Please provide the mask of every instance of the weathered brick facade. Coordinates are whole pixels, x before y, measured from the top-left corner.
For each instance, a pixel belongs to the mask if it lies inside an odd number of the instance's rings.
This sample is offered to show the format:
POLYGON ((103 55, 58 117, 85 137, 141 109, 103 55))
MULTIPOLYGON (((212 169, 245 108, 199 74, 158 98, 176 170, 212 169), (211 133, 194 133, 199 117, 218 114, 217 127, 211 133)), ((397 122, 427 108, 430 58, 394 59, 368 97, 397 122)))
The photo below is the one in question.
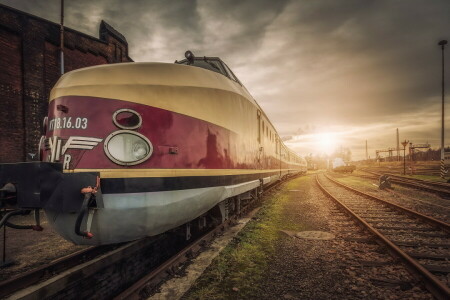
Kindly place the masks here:
MULTIPOLYGON (((60 76, 60 25, 0 4, 0 107, 1 111, 0 122, 0 163, 31 160, 31 153, 37 153, 37 145, 41 135, 41 123, 47 113, 49 92, 60 76)), ((94 65, 132 61, 128 55, 128 45, 126 39, 118 32, 105 22, 101 21, 99 39, 65 27, 64 46, 64 52, 65 72, 80 68, 94 65)))

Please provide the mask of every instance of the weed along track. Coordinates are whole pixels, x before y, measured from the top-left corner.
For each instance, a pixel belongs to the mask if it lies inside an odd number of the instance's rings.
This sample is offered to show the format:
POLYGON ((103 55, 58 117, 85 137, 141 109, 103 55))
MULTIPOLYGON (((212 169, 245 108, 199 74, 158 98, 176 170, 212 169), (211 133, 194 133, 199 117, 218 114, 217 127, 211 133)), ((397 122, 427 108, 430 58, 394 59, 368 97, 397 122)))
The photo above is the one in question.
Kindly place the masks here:
POLYGON ((376 237, 377 241, 385 245, 393 255, 401 260, 412 274, 422 280, 429 291, 439 299, 449 299, 450 295, 449 283, 447 279, 450 269, 448 259, 450 255, 450 225, 400 206, 392 204, 339 183, 325 175, 320 175, 315 178, 319 186, 329 197, 336 201, 345 212, 349 214, 376 237))

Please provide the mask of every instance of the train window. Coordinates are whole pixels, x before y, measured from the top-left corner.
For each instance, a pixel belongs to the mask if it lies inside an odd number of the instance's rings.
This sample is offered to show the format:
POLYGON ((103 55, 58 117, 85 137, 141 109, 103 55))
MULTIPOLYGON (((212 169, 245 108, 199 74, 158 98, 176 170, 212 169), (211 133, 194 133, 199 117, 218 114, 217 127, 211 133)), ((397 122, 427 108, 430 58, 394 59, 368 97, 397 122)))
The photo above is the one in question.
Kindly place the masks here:
POLYGON ((135 129, 141 126, 142 122, 142 119, 139 113, 131 109, 118 109, 113 115, 113 123, 118 127, 122 129, 135 129))
POLYGON ((195 58, 192 64, 189 64, 188 60, 184 61, 178 63, 182 64, 194 66, 209 70, 227 76, 227 74, 219 61, 216 59, 195 58))
MULTIPOLYGON (((176 64, 190 65, 206 69, 221 74, 238 83, 242 86, 242 84, 239 80, 231 70, 220 58, 216 57, 205 57, 207 56, 199 57, 201 56, 196 57, 191 51, 186 51, 185 56, 187 58, 180 61, 176 60, 175 63, 176 64)), ((116 52, 117 54, 117 49, 116 52)))
POLYGON ((240 82, 236 77, 232 71, 230 70, 226 64, 222 62, 223 65, 229 75, 230 78, 235 81, 239 83, 240 85, 240 82))

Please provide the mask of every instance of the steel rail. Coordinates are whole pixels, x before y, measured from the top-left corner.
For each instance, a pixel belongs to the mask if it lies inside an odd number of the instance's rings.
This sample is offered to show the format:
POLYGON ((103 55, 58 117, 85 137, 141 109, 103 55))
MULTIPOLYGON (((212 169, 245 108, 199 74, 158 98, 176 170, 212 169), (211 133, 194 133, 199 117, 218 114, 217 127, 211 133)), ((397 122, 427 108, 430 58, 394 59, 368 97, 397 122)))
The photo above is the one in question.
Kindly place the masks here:
POLYGON ((407 213, 423 220, 432 225, 437 226, 441 229, 450 234, 450 224, 436 219, 405 207, 396 204, 391 202, 372 195, 366 193, 349 186, 334 179, 325 174, 325 177, 336 184, 341 186, 353 192, 370 199, 375 200, 392 207, 403 211, 407 213))
POLYGON ((389 252, 402 260, 411 273, 422 280, 427 288, 436 298, 444 300, 450 299, 450 289, 415 260, 387 238, 371 225, 360 217, 347 206, 339 200, 323 187, 316 175, 316 181, 319 187, 326 195, 337 203, 349 214, 374 235, 381 242, 388 248, 389 252))
MULTIPOLYGON (((400 176, 393 175, 389 173, 384 173, 390 176, 393 183, 426 191, 440 196, 444 199, 450 198, 450 186, 438 185, 434 185, 434 183, 427 185, 427 183, 421 183, 420 181, 416 181, 416 179, 411 178, 407 178, 400 176)), ((381 174, 376 173, 368 171, 363 171, 372 175, 358 175, 352 174, 355 176, 377 180, 381 174)))
POLYGON ((121 261, 126 257, 130 257, 140 250, 154 243, 158 240, 159 236, 154 236, 122 244, 115 249, 82 263, 78 262, 75 266, 64 270, 55 276, 51 276, 46 280, 19 290, 10 296, 13 299, 47 299, 65 290, 66 287, 73 283, 93 275, 106 267, 113 265, 121 261))
POLYGON ((449 210, 450 210, 450 207, 448 207, 432 203, 432 202, 425 201, 407 196, 397 192, 391 189, 387 189, 387 191, 394 195, 408 199, 413 202, 417 203, 421 203, 423 205, 430 206, 434 206, 440 209, 449 210))
POLYGON ((221 224, 211 231, 199 238, 194 242, 186 247, 180 252, 173 256, 148 274, 143 277, 120 294, 113 298, 114 300, 125 299, 129 300, 140 299, 139 293, 149 284, 157 284, 163 280, 177 267, 189 259, 192 255, 200 250, 203 244, 207 243, 213 239, 218 233, 224 231, 232 224, 232 220, 229 220, 221 224))
POLYGON ((75 252, 63 257, 57 259, 43 266, 34 269, 0 282, 0 298, 4 297, 17 291, 40 281, 50 274, 59 273, 67 269, 80 264, 80 261, 89 257, 94 257, 117 247, 118 245, 113 246, 95 246, 75 252))
MULTIPOLYGON (((444 195, 450 195, 450 184, 430 181, 428 180, 424 180, 400 176, 386 172, 385 174, 390 176, 392 181, 396 183, 414 187, 422 189, 427 191, 444 195)), ((371 174, 375 176, 381 176, 381 173, 371 171, 363 170, 365 172, 371 174)))

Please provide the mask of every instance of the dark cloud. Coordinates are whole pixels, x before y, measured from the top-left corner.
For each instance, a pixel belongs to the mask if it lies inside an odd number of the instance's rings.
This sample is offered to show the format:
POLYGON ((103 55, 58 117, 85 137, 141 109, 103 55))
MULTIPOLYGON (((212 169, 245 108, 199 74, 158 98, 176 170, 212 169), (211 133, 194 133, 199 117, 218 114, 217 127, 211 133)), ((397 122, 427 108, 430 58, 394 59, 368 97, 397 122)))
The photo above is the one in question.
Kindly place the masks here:
MULTIPOLYGON (((450 39, 450 0, 423 1, 419 0, 399 1, 378 0, 308 1, 276 1, 270 0, 236 1, 150 1, 146 0, 124 1, 95 0, 66 1, 66 25, 97 37, 99 23, 102 18, 125 35, 130 45, 130 56, 137 61, 160 61, 171 62, 182 57, 185 50, 189 49, 200 55, 220 56, 226 61, 264 109, 282 136, 305 136, 316 131, 339 131, 347 134, 342 140, 355 147, 354 156, 363 153, 360 146, 367 137, 372 137, 374 147, 386 147, 392 144, 392 138, 376 138, 399 127, 402 133, 416 139, 425 136, 434 142, 439 140, 440 52, 437 42, 443 38, 450 39), (428 118, 421 128, 411 127, 424 117, 428 118)), ((0 0, 2 3, 54 21, 59 22, 59 0, 0 0)), ((307 153, 312 151, 299 145, 296 150, 307 153)))

